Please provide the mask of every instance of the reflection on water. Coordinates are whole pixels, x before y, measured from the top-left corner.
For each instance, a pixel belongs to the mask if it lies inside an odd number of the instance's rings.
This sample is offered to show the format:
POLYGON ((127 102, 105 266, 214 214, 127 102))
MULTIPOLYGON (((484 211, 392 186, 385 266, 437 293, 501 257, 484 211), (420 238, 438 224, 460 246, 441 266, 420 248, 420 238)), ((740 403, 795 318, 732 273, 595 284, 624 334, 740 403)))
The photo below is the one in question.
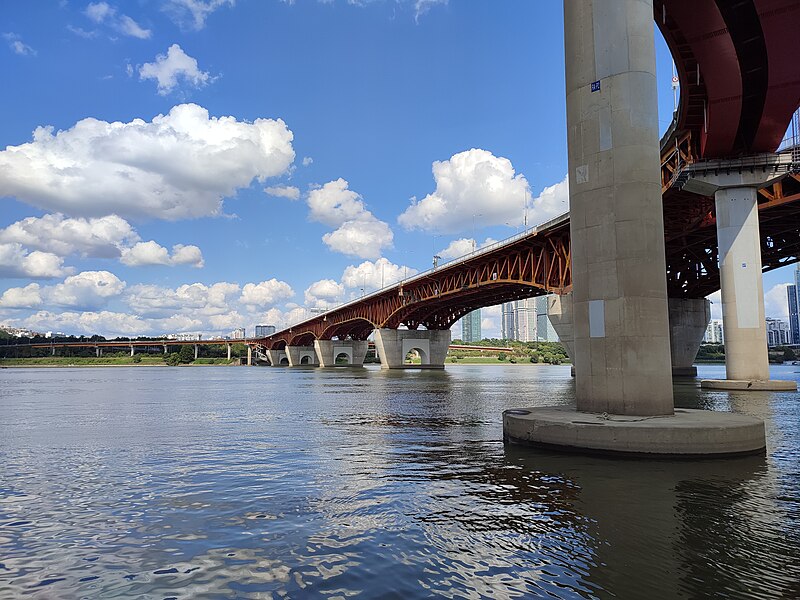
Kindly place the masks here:
MULTIPOLYGON (((759 415, 768 425, 768 456, 715 461, 649 461, 583 457, 503 446, 501 416, 505 408, 572 403, 574 388, 568 367, 454 366, 444 371, 316 370, 207 368, 185 369, 142 368, 54 370, 7 369, 0 373, 0 597, 74 598, 343 597, 358 594, 365 598, 480 597, 763 598, 800 598, 800 403, 797 394, 709 392, 690 379, 676 384, 676 404, 759 415)), ((775 378, 797 378, 796 368, 780 367, 775 378)), ((701 377, 720 376, 719 367, 702 367, 701 377)))

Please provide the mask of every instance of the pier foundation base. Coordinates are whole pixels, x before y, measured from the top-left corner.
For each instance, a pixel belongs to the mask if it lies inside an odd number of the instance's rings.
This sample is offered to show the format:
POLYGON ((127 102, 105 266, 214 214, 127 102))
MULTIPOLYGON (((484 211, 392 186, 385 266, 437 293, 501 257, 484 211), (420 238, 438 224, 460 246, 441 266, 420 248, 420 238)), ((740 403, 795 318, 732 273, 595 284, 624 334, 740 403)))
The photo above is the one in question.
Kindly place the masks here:
POLYGON ((503 414, 504 441, 507 443, 586 453, 682 458, 705 457, 712 458, 764 453, 766 445, 764 423, 759 419, 742 414, 688 409, 675 409, 674 415, 643 417, 578 412, 572 407, 547 407, 541 408, 506 410, 503 414))
POLYGON ((796 382, 783 380, 744 380, 727 379, 723 380, 701 380, 701 388, 720 390, 761 391, 796 391, 797 387, 796 382))

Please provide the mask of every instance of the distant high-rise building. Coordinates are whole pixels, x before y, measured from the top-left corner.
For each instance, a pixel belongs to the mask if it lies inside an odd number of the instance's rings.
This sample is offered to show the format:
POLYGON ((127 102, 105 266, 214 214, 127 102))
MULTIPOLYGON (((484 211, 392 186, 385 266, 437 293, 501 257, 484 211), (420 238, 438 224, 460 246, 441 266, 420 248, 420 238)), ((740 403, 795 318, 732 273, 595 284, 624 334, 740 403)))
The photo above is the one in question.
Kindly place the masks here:
POLYGON ((549 313, 548 308, 551 295, 541 296, 536 298, 537 338, 538 341, 543 341, 556 342, 560 341, 558 336, 549 318, 549 313))
POLYGON ((231 333, 231 338, 234 339, 245 339, 246 337, 246 330, 243 328, 236 328, 238 329, 234 329, 231 333))
POLYGON ((790 335, 789 325, 784 321, 767 317, 766 319, 767 339, 769 347, 785 345, 789 343, 790 335))
POLYGON ((503 339, 527 342, 537 340, 537 327, 535 298, 507 302, 502 305, 501 314, 501 334, 503 339))
POLYGON ((790 334, 790 344, 800 344, 800 320, 798 316, 798 293, 797 295, 798 285, 789 285, 787 288, 787 293, 790 334))
POLYGON ((501 309, 501 338, 505 340, 515 339, 516 331, 516 320, 515 301, 502 304, 501 309))
POLYGON ((704 343, 720 344, 724 344, 724 329, 722 320, 715 319, 710 321, 707 327, 706 333, 703 339, 704 343))
POLYGON ((477 342, 482 339, 481 330, 481 313, 480 308, 464 316, 461 321, 462 331, 462 341, 467 342, 477 342))
POLYGON ((255 325, 255 337, 258 338, 268 337, 276 332, 276 326, 272 325, 255 325))

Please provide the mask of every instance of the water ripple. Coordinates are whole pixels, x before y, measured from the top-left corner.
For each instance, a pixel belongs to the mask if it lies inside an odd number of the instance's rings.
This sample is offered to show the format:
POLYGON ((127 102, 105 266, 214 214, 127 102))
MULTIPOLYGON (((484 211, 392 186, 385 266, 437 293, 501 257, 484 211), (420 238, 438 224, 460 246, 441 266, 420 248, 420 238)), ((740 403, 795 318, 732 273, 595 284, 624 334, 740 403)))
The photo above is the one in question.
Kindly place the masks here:
POLYGON ((593 598, 800 597, 800 408, 793 395, 712 393, 687 385, 675 390, 678 405, 753 413, 767 422, 770 450, 767 458, 655 463, 569 456, 503 446, 500 416, 505 408, 572 402, 574 386, 567 367, 456 367, 444 373, 361 370, 219 369, 5 370, 0 408, 0 597, 65 598, 345 597, 386 598, 593 598))

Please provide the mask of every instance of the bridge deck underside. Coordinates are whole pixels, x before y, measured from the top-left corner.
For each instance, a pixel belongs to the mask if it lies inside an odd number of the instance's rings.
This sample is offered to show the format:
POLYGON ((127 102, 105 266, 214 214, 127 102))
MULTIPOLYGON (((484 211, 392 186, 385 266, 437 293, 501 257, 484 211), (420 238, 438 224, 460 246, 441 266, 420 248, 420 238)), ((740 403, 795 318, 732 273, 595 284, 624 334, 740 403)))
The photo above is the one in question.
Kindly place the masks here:
MULTIPOLYGON (((668 293, 670 297, 702 298, 718 290, 720 286, 716 229, 713 198, 671 189, 664 194, 665 246, 666 253, 668 293)), ((791 175, 781 181, 761 191, 759 197, 759 214, 763 271, 766 272, 800 260, 800 215, 796 204, 800 199, 800 175, 791 175)))
POLYGON ((795 0, 739 0, 735 2, 712 0, 654 0, 654 17, 673 55, 679 75, 681 87, 681 101, 678 113, 677 129, 695 131, 698 154, 701 158, 723 158, 750 153, 773 152, 778 146, 800 98, 800 72, 796 67, 796 32, 800 23, 800 4, 795 0))

